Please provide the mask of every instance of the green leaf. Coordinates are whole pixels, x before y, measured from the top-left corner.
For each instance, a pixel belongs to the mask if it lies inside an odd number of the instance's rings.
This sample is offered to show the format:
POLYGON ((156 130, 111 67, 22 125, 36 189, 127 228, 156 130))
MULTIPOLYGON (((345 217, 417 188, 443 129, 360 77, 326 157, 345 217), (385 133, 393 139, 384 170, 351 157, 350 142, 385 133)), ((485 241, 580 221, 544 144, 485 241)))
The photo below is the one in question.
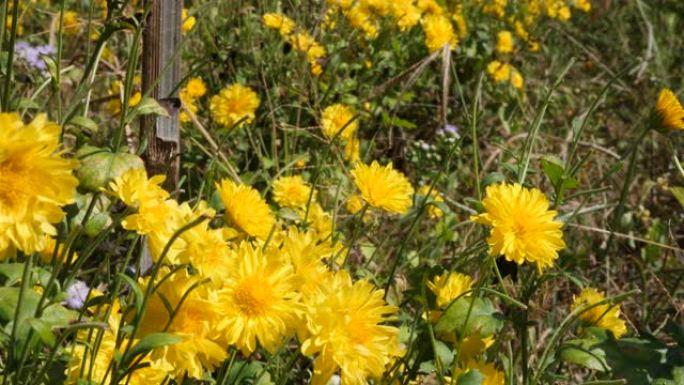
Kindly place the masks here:
POLYGON ((97 124, 92 119, 79 115, 75 115, 70 119, 69 123, 79 127, 83 128, 92 133, 97 132, 99 128, 97 124))
POLYGON ((142 159, 135 155, 126 153, 113 153, 107 150, 91 146, 83 146, 76 154, 81 161, 81 165, 76 171, 76 176, 80 181, 79 187, 89 191, 96 192, 107 185, 108 182, 133 168, 143 168, 144 166, 142 159))
POLYGON ((482 183, 482 187, 485 187, 489 185, 498 183, 503 182, 507 179, 505 177, 502 173, 498 172, 491 172, 493 173, 489 173, 483 178, 482 183))
POLYGON ((117 277, 125 281, 125 282, 129 287, 134 295, 136 314, 140 314, 144 297, 142 290, 136 281, 127 275, 122 273, 117 273, 117 277))
POLYGON ((670 187, 670 189, 669 189, 682 207, 683 209, 684 207, 684 187, 680 187, 674 186, 676 187, 670 187))
POLYGON ((46 345, 50 347, 54 347, 56 343, 56 339, 53 333, 49 324, 44 321, 40 319, 32 318, 28 318, 26 321, 39 337, 46 345))
POLYGON ((587 368, 603 372, 609 369, 609 367, 606 361, 606 353, 601 348, 597 346, 597 340, 593 339, 577 339, 567 341, 564 345, 559 348, 559 357, 564 361, 583 366, 587 368))
POLYGON ((502 327, 503 323, 492 302, 488 299, 473 297, 462 297, 450 305, 444 312, 435 326, 435 331, 440 337, 455 332, 461 335, 471 335, 477 333, 484 337, 490 336, 494 334, 502 327))
POLYGON ((476 369, 472 369, 465 373, 460 375, 456 384, 459 385, 481 385, 484 380, 484 376, 476 369))
POLYGON ((145 354, 156 348, 176 344, 182 340, 182 337, 166 333, 152 333, 145 336, 124 355, 122 359, 124 363, 132 361, 136 356, 145 354))
MULTIPOLYGON (((2 263, 0 266, 0 275, 6 277, 7 279, 4 286, 10 286, 21 281, 23 275, 24 263, 2 263)), ((31 283, 39 282, 45 286, 50 278, 50 272, 42 268, 34 266, 31 271, 31 283)))
POLYGON ((132 109, 128 113, 126 117, 125 122, 127 124, 133 121, 137 117, 143 115, 156 115, 165 117, 169 117, 168 111, 153 98, 149 97, 143 97, 141 101, 132 109))

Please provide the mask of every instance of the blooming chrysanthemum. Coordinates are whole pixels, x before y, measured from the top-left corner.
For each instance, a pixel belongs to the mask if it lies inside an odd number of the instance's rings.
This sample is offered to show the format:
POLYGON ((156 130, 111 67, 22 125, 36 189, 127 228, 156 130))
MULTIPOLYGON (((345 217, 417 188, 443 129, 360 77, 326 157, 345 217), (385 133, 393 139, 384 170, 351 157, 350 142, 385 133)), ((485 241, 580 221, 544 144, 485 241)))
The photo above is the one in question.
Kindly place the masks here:
POLYGON ((78 180, 71 174, 78 162, 63 158, 59 142, 60 128, 57 124, 47 121, 46 115, 40 115, 28 124, 24 124, 17 113, 0 113, 0 188, 0 260, 13 255, 16 249, 29 253, 45 249, 45 235, 56 235, 54 224, 59 222, 65 217, 61 207, 74 201, 78 180))
POLYGON ((520 72, 516 69, 512 69, 510 77, 510 82, 515 88, 521 90, 524 86, 524 79, 520 72))
POLYGON ((513 52, 514 46, 514 40, 512 32, 503 30, 505 31, 500 31, 497 35, 496 52, 504 54, 513 52))
POLYGON ((496 60, 494 60, 487 65, 487 72, 492 78, 495 82, 500 82, 509 81, 511 73, 511 69, 509 64, 500 62, 496 60))
POLYGON ((536 188, 528 189, 518 184, 503 183, 488 186, 486 190, 486 196, 483 201, 485 213, 471 217, 475 222, 488 225, 492 227, 488 242, 490 256, 504 255, 507 260, 521 264, 525 262, 536 263, 537 267, 540 272, 544 269, 553 265, 554 260, 558 257, 558 251, 564 248, 563 234, 561 230, 562 224, 554 220, 557 214, 555 210, 549 210, 549 203, 545 195, 536 188))
POLYGON ((326 266, 323 260, 334 256, 336 250, 329 239, 325 240, 321 240, 315 232, 311 231, 304 232, 300 231, 295 227, 291 227, 287 233, 282 245, 281 252, 289 264, 293 266, 295 277, 295 285, 300 293, 306 298, 312 297, 316 289, 322 285, 327 277, 328 271, 326 266))
POLYGON ((370 166, 359 162, 351 173, 354 179, 355 184, 359 189, 364 200, 372 206, 393 213, 405 213, 412 205, 412 196, 414 191, 408 179, 401 173, 393 169, 391 162, 383 167, 375 160, 370 166))
POLYGON ((428 286, 435 295, 437 300, 437 304, 440 308, 444 308, 454 300, 468 292, 472 286, 473 280, 470 276, 457 272, 444 272, 443 274, 435 277, 432 281, 427 283, 428 286))
POLYGON ((660 94, 656 105, 656 109, 661 119, 662 126, 669 129, 675 129, 684 130, 684 108, 673 92, 668 89, 663 89, 660 94))
MULTIPOLYGON (((430 199, 434 202, 444 202, 444 200, 439 192, 433 187, 431 191, 429 185, 423 185, 419 190, 419 194, 424 196, 428 196, 428 192, 430 199)), ((427 210, 429 218, 433 219, 437 219, 443 217, 443 211, 438 207, 433 204, 429 204, 427 210)))
POLYGON ((300 311, 293 268, 288 264, 283 264, 278 256, 263 252, 261 247, 255 247, 244 241, 234 252, 234 263, 229 275, 224 278, 224 286, 220 294, 219 302, 223 315, 219 326, 227 343, 236 346, 246 357, 257 349, 257 341, 267 351, 272 352, 283 343, 284 338, 293 335, 300 311))
POLYGON ((255 117, 255 112, 260 104, 260 100, 257 94, 248 87, 238 84, 233 84, 222 89, 219 94, 212 96, 209 107, 211 113, 214 120, 223 127, 232 128, 236 128, 243 123, 249 123, 253 121, 255 117))
POLYGON ((308 306, 307 317, 307 325, 309 336, 302 343, 301 349, 304 355, 315 356, 312 385, 324 385, 339 368, 342 383, 346 385, 359 385, 366 384, 368 378, 379 378, 392 358, 401 354, 398 337, 399 329, 382 324, 394 318, 398 308, 386 304, 383 299, 383 290, 377 290, 368 281, 363 280, 353 283, 348 273, 343 270, 333 275, 330 282, 322 286, 314 303, 308 306))
MULTIPOLYGON (((625 321, 620 318, 620 309, 619 305, 613 305, 609 303, 604 303, 583 312, 579 315, 580 319, 593 326, 611 331, 616 338, 622 337, 627 331, 625 321)), ((572 310, 582 307, 595 304, 605 300, 604 294, 592 288, 584 288, 577 298, 575 296, 572 306, 572 310)))
POLYGON ((227 179, 216 185, 221 199, 225 207, 225 212, 231 224, 235 226, 249 235, 264 240, 267 238, 275 222, 270 209, 268 205, 255 189, 246 185, 239 185, 227 179))
POLYGON ((362 198, 357 194, 353 194, 348 197, 345 207, 351 214, 355 214, 359 212, 363 208, 364 204, 364 202, 362 198))
POLYGON ((395 19, 397 25, 401 31, 406 31, 418 24, 421 18, 421 9, 416 6, 414 0, 395 0, 391 2, 391 12, 395 19))
POLYGON ((203 78, 195 77, 190 79, 189 79, 184 89, 188 97, 192 99, 197 99, 205 95, 207 91, 206 85, 202 79, 203 78))
POLYGON ((464 369, 458 368, 454 370, 454 377, 458 378, 461 375, 469 371, 474 369, 478 371, 484 377, 480 385, 505 385, 505 380, 504 373, 498 370, 492 363, 488 363, 472 360, 468 361, 464 369))
POLYGON ((322 114, 321 127, 322 132, 328 139, 332 139, 338 136, 342 139, 348 140, 352 138, 358 128, 358 121, 356 117, 356 113, 352 107, 342 104, 333 104, 325 109, 322 114))
POLYGON ((474 359, 488 348, 494 344, 494 336, 483 337, 478 333, 475 334, 464 337, 458 345, 458 358, 460 362, 468 362, 474 359))
POLYGON ((82 29, 82 23, 79 19, 78 13, 74 11, 65 11, 63 14, 63 28, 64 34, 72 36, 78 35, 82 29))
POLYGON ((296 25, 294 21, 288 17, 282 14, 276 13, 267 13, 262 16, 263 22, 265 26, 272 29, 276 29, 282 36, 286 36, 292 33, 295 29, 296 25))
POLYGON ((159 186, 165 179, 165 175, 158 175, 148 178, 145 168, 131 168, 113 180, 109 185, 111 191, 123 202, 128 206, 135 207, 155 201, 162 201, 168 198, 169 193, 159 186))
POLYGON ((440 49, 448 43, 453 50, 457 46, 458 42, 457 36, 454 30, 450 19, 446 15, 430 14, 423 17, 422 23, 422 27, 425 34, 425 44, 430 52, 434 52, 440 49))
POLYGON ((284 207, 296 208, 306 206, 309 201, 311 193, 311 187, 301 176, 298 175, 294 176, 280 176, 273 184, 273 200, 281 206, 284 207))
MULTIPOLYGON (((221 315, 216 303, 218 298, 217 293, 206 284, 202 284, 200 276, 192 276, 184 269, 173 272, 168 268, 162 268, 159 273, 159 282, 155 282, 157 287, 149 301, 143 318, 140 325, 140 337, 163 330, 170 334, 182 338, 180 342, 154 349, 151 354, 151 365, 161 368, 177 377, 187 376, 201 380, 206 369, 211 371, 227 357, 226 350, 219 344, 220 336, 217 328, 221 315)), ((143 281, 140 285, 144 288, 151 282, 143 281)))

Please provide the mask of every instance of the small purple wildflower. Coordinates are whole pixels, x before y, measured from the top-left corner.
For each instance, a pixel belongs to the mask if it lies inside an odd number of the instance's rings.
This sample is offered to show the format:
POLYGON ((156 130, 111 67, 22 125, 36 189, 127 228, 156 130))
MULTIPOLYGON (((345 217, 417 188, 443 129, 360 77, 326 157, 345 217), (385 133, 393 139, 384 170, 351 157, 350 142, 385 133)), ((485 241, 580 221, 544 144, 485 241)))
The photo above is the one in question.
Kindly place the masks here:
POLYGON ((87 299, 90 289, 85 282, 78 280, 73 284, 66 290, 67 298, 65 302, 68 307, 72 309, 79 309, 83 307, 87 299))
POLYGON ((41 56, 48 56, 54 54, 56 51, 54 47, 50 45, 33 46, 26 42, 17 42, 15 45, 15 52, 18 58, 25 60, 29 66, 42 71, 46 71, 47 65, 41 56))

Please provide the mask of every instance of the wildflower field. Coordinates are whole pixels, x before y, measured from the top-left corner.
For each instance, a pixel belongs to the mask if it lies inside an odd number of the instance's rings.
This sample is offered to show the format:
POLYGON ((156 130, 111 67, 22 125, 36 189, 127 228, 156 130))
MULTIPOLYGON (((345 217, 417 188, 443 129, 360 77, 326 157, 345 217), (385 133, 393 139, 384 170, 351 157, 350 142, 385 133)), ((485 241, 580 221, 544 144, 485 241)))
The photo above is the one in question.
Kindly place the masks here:
POLYGON ((0 384, 215 385, 241 384, 388 385, 684 385, 684 159, 684 0, 151 0, 4 0, 0 8, 0 303, 0 384))

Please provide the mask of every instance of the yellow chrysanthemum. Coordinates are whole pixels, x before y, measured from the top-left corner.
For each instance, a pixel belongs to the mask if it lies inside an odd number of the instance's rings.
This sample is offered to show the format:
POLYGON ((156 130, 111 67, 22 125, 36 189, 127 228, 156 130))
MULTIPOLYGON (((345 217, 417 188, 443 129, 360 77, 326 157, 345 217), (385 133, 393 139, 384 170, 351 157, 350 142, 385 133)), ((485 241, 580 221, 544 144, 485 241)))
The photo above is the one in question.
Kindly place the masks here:
POLYGON ((368 281, 363 280, 353 283, 348 273, 343 270, 333 275, 329 283, 322 285, 316 299, 307 308, 307 325, 309 337, 302 342, 301 349, 304 355, 315 356, 312 385, 324 385, 339 368, 342 383, 346 385, 366 385, 368 378, 379 378, 392 358, 400 354, 398 335, 399 329, 381 324, 393 320, 398 309, 385 303, 382 290, 377 290, 368 281))
POLYGON ((276 13, 267 13, 262 16, 263 23, 266 27, 277 30, 281 35, 286 36, 292 33, 295 29, 296 25, 294 21, 288 17, 282 14, 276 13))
POLYGON ((74 36, 80 34, 82 29, 82 24, 80 20, 77 12, 73 11, 65 11, 63 15, 63 30, 65 35, 74 36))
POLYGON ((223 315, 219 326, 227 343, 235 346, 247 357, 257 348, 257 341, 267 352, 272 352, 284 342, 284 338, 293 334, 301 310, 296 291, 295 275, 292 266, 282 263, 278 256, 263 252, 261 247, 255 247, 246 242, 242 242, 235 252, 233 265, 229 275, 224 278, 224 286, 220 294, 219 305, 222 309, 223 315))
POLYGON ((510 83, 517 89, 522 89, 524 86, 524 79, 520 72, 516 70, 511 71, 510 79, 510 83))
POLYGON ((355 162, 360 160, 360 141, 358 135, 354 134, 353 136, 346 141, 344 151, 344 156, 347 161, 351 162, 355 162))
POLYGON ((549 203, 545 195, 536 188, 528 189, 518 184, 502 183, 488 186, 486 190, 486 196, 483 202, 486 213, 470 217, 475 222, 488 225, 492 227, 488 242, 490 256, 504 255, 507 260, 521 264, 525 262, 536 263, 538 269, 541 273, 545 268, 552 266, 558 255, 558 251, 564 248, 563 234, 561 230, 562 224, 553 220, 558 212, 549 209, 549 203))
POLYGON ((223 180, 217 186, 218 192, 225 207, 225 211, 230 223, 249 235, 264 240, 267 238, 275 222, 270 209, 268 205, 263 198, 259 195, 258 191, 249 186, 243 185, 239 185, 229 180, 223 180))
POLYGON ((61 128, 57 124, 47 121, 46 115, 40 115, 28 124, 24 124, 17 113, 0 113, 0 200, 0 260, 13 255, 16 249, 29 253, 45 249, 45 235, 56 235, 54 224, 58 223, 65 217, 61 207, 74 202, 78 180, 71 174, 78 162, 63 158, 59 142, 61 128))
POLYGON ((351 214, 355 214, 359 212, 363 208, 364 204, 364 202, 362 198, 357 194, 353 194, 348 197, 345 207, 351 214))
POLYGON ((64 243, 60 243, 58 248, 57 245, 57 240, 51 236, 45 235, 45 248, 39 251, 38 254, 42 262, 47 264, 52 263, 53 257, 60 262, 64 262, 66 256, 64 253, 64 243))
POLYGON ((202 79, 198 77, 193 78, 189 79, 184 89, 190 99, 197 99, 205 95, 207 91, 206 85, 202 79))
POLYGON ((474 280, 469 276, 458 272, 444 272, 443 274, 434 278, 433 281, 427 283, 428 286, 435 295, 437 299, 437 305, 442 309, 471 289, 474 280))
POLYGON ((493 345, 494 341, 495 341, 493 336, 483 337, 478 333, 474 334, 463 338, 458 345, 458 360, 461 362, 468 362, 474 359, 488 348, 493 345))
MULTIPOLYGON (((111 383, 111 374, 110 365, 129 343, 131 339, 125 338, 117 345, 117 335, 121 317, 119 313, 120 305, 115 301, 111 306, 111 313, 106 321, 108 328, 101 331, 90 332, 89 330, 83 330, 77 333, 76 342, 70 352, 71 358, 65 372, 67 378, 66 383, 70 385, 82 383, 84 379, 94 383, 100 384, 111 383), (97 351, 93 352, 93 347, 99 339, 99 345, 97 351)), ((121 383, 127 383, 133 385, 141 385, 161 383, 166 375, 166 371, 150 363, 150 355, 146 354, 140 362, 141 366, 122 379, 121 383)), ((102 306, 95 311, 99 314, 105 314, 109 306, 102 306)), ((138 341, 133 341, 134 346, 138 341)))
POLYGON ((301 176, 297 175, 295 176, 280 176, 273 184, 273 200, 281 206, 284 207, 297 208, 306 206, 309 202, 312 188, 301 176))
POLYGON ((505 385, 505 380, 504 373, 498 370, 492 363, 488 363, 471 360, 466 364, 465 368, 458 368, 454 370, 454 377, 458 378, 461 375, 469 371, 474 369, 478 371, 484 377, 480 385, 505 385))
POLYGON ((444 45, 449 44, 453 50, 458 44, 458 40, 453 28, 451 21, 446 15, 429 14, 423 17, 422 23, 422 27, 425 34, 425 43, 430 53, 440 50, 444 45))
POLYGON ((511 69, 509 64, 500 62, 496 60, 494 60, 487 65, 487 72, 492 78, 495 82, 501 82, 508 81, 510 78, 511 69))
POLYGON ((588 0, 575 0, 574 2, 574 6, 579 9, 585 12, 590 12, 591 10, 591 2, 588 0))
POLYGON ((421 18, 421 9, 414 4, 414 0, 395 0, 391 2, 391 12, 396 21, 397 25, 401 31, 406 31, 418 24, 421 18))
POLYGON ((228 128, 237 128, 244 123, 249 123, 253 121, 255 117, 255 112, 260 104, 260 99, 254 91, 247 87, 237 84, 233 84, 222 89, 219 94, 213 96, 210 100, 210 104, 209 108, 213 118, 219 125, 228 128))
POLYGON ((514 41, 512 33, 509 31, 500 31, 497 35, 496 51, 503 54, 512 53, 514 48, 514 41))
POLYGON ((412 205, 412 196, 414 191, 408 179, 401 173, 393 169, 391 162, 383 167, 375 160, 370 166, 359 162, 351 173, 354 179, 355 184, 359 189, 364 200, 372 206, 393 213, 405 213, 412 205))
POLYGON ((352 107, 341 104, 333 104, 325 109, 322 114, 321 126, 321 130, 328 139, 332 139, 337 136, 342 139, 348 140, 352 138, 358 128, 358 120, 356 116, 356 113, 352 107))
MULTIPOLYGON (((625 322, 620 317, 620 306, 606 303, 594 307, 580 314, 579 318, 589 324, 597 327, 611 331, 616 338, 619 338, 626 334, 627 330, 625 322)), ((575 296, 572 306, 572 310, 582 307, 592 305, 605 300, 604 294, 592 288, 584 288, 577 298, 575 296)))
POLYGON ((662 126, 669 129, 675 129, 684 130, 684 108, 673 92, 669 89, 663 89, 660 93, 656 106, 656 109, 661 119, 662 126))
POLYGON ((148 178, 145 168, 131 168, 113 180, 109 185, 111 191, 123 202, 128 206, 135 207, 155 201, 163 201, 169 197, 169 193, 159 186, 165 179, 165 175, 158 175, 148 178))
POLYGON ((302 232, 295 227, 291 227, 287 233, 282 246, 281 251, 288 263, 293 266, 295 277, 295 286, 304 298, 310 298, 320 286, 324 283, 328 273, 327 268, 323 260, 334 256, 336 250, 329 239, 323 240, 313 231, 302 232))
MULTIPOLYGON (((161 368, 178 379, 186 376, 201 380, 206 370, 211 371, 228 357, 225 348, 219 344, 220 338, 217 326, 222 316, 217 306, 218 294, 197 276, 191 276, 184 268, 173 272, 168 268, 162 268, 159 273, 159 282, 154 282, 157 286, 148 303, 145 314, 141 322, 139 337, 164 330, 168 333, 181 338, 180 342, 154 349, 150 358, 152 365, 161 368)), ((150 281, 141 281, 141 287, 145 290, 150 281)))
MULTIPOLYGON (((434 188, 430 192, 430 186, 424 184, 419 190, 419 194, 425 196, 430 195, 431 202, 444 202, 444 200, 439 192, 434 188)), ((433 204, 429 204, 427 210, 429 218, 433 219, 437 219, 443 217, 443 211, 438 207, 433 204)))
POLYGON ((196 23, 196 19, 195 16, 189 16, 189 12, 186 8, 182 8, 182 17, 181 15, 182 24, 181 29, 183 33, 187 33, 193 29, 196 23))

